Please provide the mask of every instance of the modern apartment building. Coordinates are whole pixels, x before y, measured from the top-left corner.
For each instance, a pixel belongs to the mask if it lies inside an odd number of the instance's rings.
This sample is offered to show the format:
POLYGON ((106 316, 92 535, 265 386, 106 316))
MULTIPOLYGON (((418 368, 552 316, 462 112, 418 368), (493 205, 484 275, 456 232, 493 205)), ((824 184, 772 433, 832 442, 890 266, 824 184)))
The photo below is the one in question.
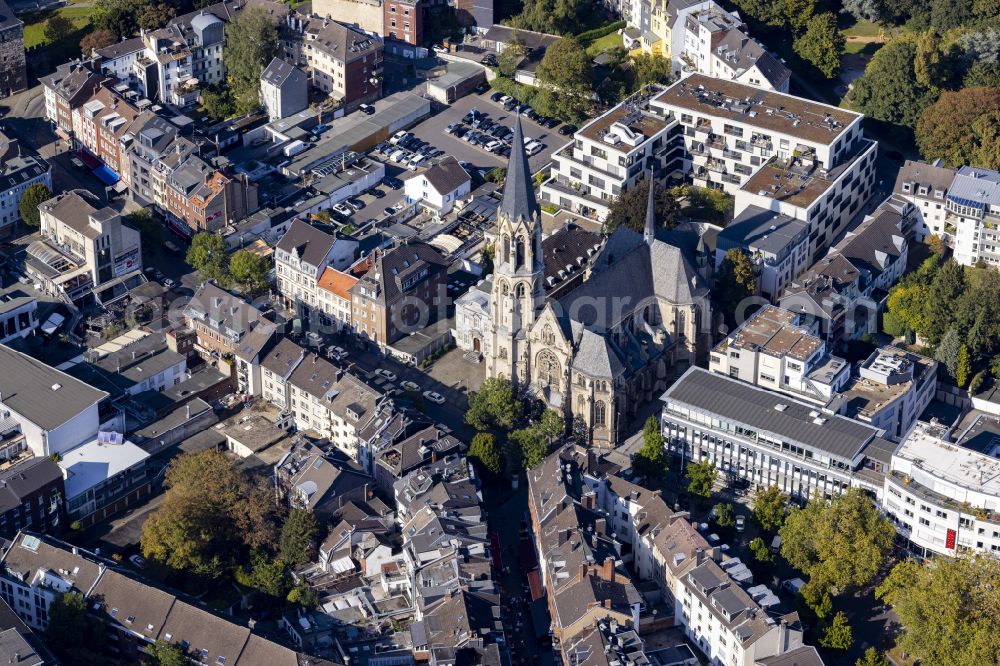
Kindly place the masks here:
POLYGON ((875 491, 882 483, 880 475, 866 473, 866 449, 881 440, 879 429, 841 416, 825 412, 813 405, 693 366, 664 393, 662 419, 668 450, 683 461, 710 461, 728 482, 760 486, 776 485, 794 498, 805 500, 818 493, 829 498, 857 484, 875 491))
POLYGON ((606 217, 614 200, 652 172, 657 181, 674 174, 677 169, 683 152, 677 121, 667 117, 650 107, 648 97, 636 95, 583 126, 575 133, 573 141, 552 155, 550 178, 543 183, 540 190, 540 201, 602 220, 606 217))
POLYGON ((881 501, 883 509, 911 550, 922 556, 939 555, 953 556, 969 552, 978 552, 1000 557, 1000 466, 996 442, 1000 440, 1000 425, 995 418, 983 415, 978 417, 954 442, 948 441, 948 435, 941 427, 919 422, 892 455, 891 470, 885 477, 881 501))
POLYGON ((44 90, 46 118, 51 122, 58 139, 73 141, 73 112, 86 102, 97 89, 105 75, 80 62, 73 61, 57 67, 55 73, 39 78, 44 90))
POLYGON ((751 85, 693 74, 651 98, 648 106, 665 119, 676 119, 680 124, 685 148, 679 167, 696 185, 721 189, 735 196, 735 216, 752 206, 806 222, 810 255, 814 259, 838 236, 872 194, 877 143, 863 138, 860 114, 778 92, 764 91, 751 85))
POLYGON ((802 316, 773 306, 766 306, 754 314, 714 348, 710 355, 710 370, 769 390, 782 393, 820 405, 826 405, 850 380, 851 366, 845 359, 832 355, 823 340, 802 325, 802 316))
POLYGON ((717 236, 716 244, 715 269, 719 270, 725 258, 726 252, 734 248, 740 249, 749 256, 755 267, 759 294, 769 300, 777 297, 787 285, 808 266, 808 229, 805 222, 788 215, 774 212, 751 204, 742 211, 717 236))

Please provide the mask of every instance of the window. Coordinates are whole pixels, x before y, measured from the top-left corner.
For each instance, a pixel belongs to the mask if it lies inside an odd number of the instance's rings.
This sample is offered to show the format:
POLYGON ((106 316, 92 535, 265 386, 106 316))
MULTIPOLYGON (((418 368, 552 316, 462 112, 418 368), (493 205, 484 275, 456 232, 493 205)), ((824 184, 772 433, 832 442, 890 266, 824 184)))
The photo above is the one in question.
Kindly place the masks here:
POLYGON ((606 426, 606 407, 604 401, 598 401, 595 403, 594 414, 594 422, 595 426, 606 426))

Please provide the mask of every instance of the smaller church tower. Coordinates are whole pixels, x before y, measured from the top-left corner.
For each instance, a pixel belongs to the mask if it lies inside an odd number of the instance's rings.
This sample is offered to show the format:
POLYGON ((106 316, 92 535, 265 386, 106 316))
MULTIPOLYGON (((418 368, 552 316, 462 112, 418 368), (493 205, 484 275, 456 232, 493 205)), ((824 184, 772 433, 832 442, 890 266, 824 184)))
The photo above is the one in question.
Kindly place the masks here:
POLYGON ((541 211, 535 197, 531 173, 525 148, 519 114, 515 121, 511 155, 509 160, 501 203, 497 213, 493 284, 491 302, 493 325, 493 336, 487 368, 488 377, 505 376, 516 382, 529 382, 531 377, 528 338, 529 331, 544 303, 544 263, 542 253, 541 211))
POLYGON ((655 240, 656 216, 655 193, 656 183, 651 172, 648 173, 647 180, 649 185, 646 217, 644 231, 644 241, 651 248, 655 240))

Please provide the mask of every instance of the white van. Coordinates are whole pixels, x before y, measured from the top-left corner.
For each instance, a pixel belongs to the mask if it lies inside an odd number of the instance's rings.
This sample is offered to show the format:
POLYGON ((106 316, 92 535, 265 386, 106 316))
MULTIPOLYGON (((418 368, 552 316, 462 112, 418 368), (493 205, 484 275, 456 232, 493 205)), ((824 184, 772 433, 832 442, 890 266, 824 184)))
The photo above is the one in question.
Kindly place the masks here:
POLYGON ((780 549, 782 541, 780 536, 776 535, 773 539, 771 543, 771 548, 772 552, 777 553, 780 549))
POLYGON ((783 581, 782 588, 794 595, 794 594, 798 594, 805 583, 801 578, 794 578, 783 581))

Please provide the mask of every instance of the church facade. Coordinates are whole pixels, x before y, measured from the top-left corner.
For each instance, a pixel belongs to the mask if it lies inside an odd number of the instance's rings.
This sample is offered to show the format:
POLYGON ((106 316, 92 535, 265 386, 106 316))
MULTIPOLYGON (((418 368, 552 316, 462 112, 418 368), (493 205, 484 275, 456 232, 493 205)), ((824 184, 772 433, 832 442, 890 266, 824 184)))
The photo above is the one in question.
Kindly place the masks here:
MULTIPOLYGON (((518 118, 509 166, 497 218, 493 275, 456 302, 456 336, 460 347, 483 356, 487 377, 503 377, 544 400, 571 420, 575 431, 595 447, 615 447, 629 421, 643 403, 658 398, 673 377, 711 347, 711 309, 708 286, 679 248, 656 238, 652 187, 644 235, 624 228, 569 257, 571 263, 558 270, 559 276, 546 275, 546 256, 543 252, 541 211, 535 196, 518 118), (566 271, 582 273, 569 289, 552 289, 566 271)), ((556 233, 545 240, 549 255, 561 251, 556 245, 574 236, 556 233)))

